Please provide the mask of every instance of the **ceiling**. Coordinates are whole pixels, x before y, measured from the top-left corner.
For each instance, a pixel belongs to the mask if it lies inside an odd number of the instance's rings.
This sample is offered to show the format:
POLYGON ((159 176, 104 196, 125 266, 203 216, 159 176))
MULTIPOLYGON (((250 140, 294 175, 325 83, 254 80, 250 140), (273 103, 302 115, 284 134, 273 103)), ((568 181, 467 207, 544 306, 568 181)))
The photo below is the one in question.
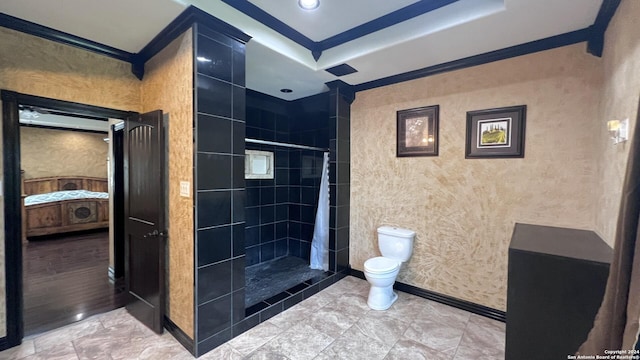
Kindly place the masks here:
POLYGON ((137 53, 186 8, 193 5, 238 28, 253 38, 247 45, 247 88, 289 100, 300 98, 326 91, 325 83, 338 79, 352 85, 358 85, 379 79, 586 28, 594 23, 603 0, 322 0, 319 9, 308 11, 300 9, 296 0, 82 0, 1 0, 0 12, 129 52, 137 53), (339 77, 324 70, 342 64, 355 68, 357 72, 339 77), (284 88, 293 89, 287 94, 279 91, 284 88))
POLYGON ((50 112, 45 109, 33 108, 21 108, 19 111, 19 123, 23 125, 29 125, 41 127, 70 129, 73 130, 80 130, 96 132, 102 132, 107 133, 111 124, 103 119, 91 119, 73 116, 67 116, 57 112, 50 112))

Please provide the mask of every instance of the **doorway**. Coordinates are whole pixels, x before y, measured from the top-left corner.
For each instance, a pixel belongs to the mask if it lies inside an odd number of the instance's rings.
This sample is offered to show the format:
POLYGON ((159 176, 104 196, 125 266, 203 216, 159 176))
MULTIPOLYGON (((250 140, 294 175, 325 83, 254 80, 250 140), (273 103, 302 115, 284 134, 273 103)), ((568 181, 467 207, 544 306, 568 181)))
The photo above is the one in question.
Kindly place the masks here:
MULTIPOLYGON (((5 209, 5 239, 6 271, 7 341, 9 347, 19 345, 25 333, 24 322, 25 317, 23 276, 25 269, 23 261, 23 227, 16 224, 22 224, 23 212, 22 204, 23 184, 21 180, 21 166, 19 106, 25 106, 55 110, 67 114, 92 118, 107 119, 125 119, 134 113, 51 99, 16 93, 10 91, 2 90, 3 114, 3 158, 5 209)), ((75 234, 84 240, 89 241, 91 237, 100 237, 90 233, 75 234)), ((78 218, 83 218, 85 210, 79 207, 74 209, 78 218)), ((102 270, 103 278, 107 278, 109 272, 106 267, 102 270)), ((79 321, 84 316, 83 312, 75 312, 74 317, 80 315, 79 321)), ((125 214, 121 212, 115 218, 125 214)), ((114 276, 117 271, 114 265, 114 276)))
POLYGON ((115 234, 117 215, 124 213, 113 209, 122 191, 121 187, 118 192, 114 185, 123 181, 112 168, 119 164, 114 139, 118 132, 114 133, 111 128, 123 120, 92 119, 59 112, 54 109, 35 108, 21 105, 19 110, 20 124, 22 195, 24 204, 22 221, 23 227, 23 280, 24 332, 26 336, 42 333, 123 306, 125 302, 124 284, 121 271, 117 277, 114 264, 123 262, 114 248, 123 240, 122 234, 115 234))

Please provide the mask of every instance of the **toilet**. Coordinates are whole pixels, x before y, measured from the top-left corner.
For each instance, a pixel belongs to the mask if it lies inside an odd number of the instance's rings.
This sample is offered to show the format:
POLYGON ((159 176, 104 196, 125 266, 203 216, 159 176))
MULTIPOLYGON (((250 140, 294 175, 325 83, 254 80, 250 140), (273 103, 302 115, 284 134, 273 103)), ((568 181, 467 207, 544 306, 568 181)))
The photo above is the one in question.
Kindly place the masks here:
POLYGON ((398 296, 393 290, 393 285, 398 274, 402 263, 408 260, 412 253, 415 232, 411 230, 388 226, 382 226, 377 229, 378 237, 378 246, 382 256, 369 259, 364 263, 364 273, 367 280, 371 286, 367 303, 370 308, 374 310, 386 310, 397 300, 398 296))

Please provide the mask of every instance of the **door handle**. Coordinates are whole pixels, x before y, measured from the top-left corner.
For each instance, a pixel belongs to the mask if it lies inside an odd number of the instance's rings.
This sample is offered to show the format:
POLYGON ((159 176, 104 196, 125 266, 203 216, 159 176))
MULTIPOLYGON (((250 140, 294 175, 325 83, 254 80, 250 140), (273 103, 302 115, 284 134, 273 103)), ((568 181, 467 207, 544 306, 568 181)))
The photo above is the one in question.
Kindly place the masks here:
POLYGON ((156 229, 144 235, 143 238, 157 237, 160 236, 160 232, 156 229))
POLYGON ((158 237, 166 237, 167 235, 167 233, 163 231, 164 232, 160 232, 156 229, 144 235, 143 238, 158 237))

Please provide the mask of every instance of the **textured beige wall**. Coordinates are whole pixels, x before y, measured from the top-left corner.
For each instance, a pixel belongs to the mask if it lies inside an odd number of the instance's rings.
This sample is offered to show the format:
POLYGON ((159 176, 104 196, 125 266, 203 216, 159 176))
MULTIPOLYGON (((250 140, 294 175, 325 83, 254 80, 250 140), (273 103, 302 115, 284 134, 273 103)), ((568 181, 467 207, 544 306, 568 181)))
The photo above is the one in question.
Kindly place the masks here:
POLYGON ((21 138, 21 169, 25 171, 25 179, 53 176, 76 176, 107 177, 107 167, 108 145, 103 139, 108 135, 102 134, 72 131, 56 130, 26 127, 22 127, 20 132, 21 138))
POLYGON ((630 124, 630 129, 634 129, 637 116, 640 91, 640 20, 640 1, 634 0, 623 0, 610 24, 605 37, 605 46, 603 55, 604 65, 604 84, 601 96, 601 109, 598 121, 598 171, 599 175, 598 186, 598 210, 596 218, 596 230, 612 247, 613 245, 622 189, 629 152, 628 144, 613 145, 606 132, 606 124, 607 120, 629 118, 630 124))
POLYGON ((138 111, 140 107, 140 83, 131 73, 131 64, 78 49, 14 31, 4 28, 0 28, 0 86, 4 89, 34 95, 129 111, 138 111))
MULTIPOLYGON (((140 82, 130 73, 130 64, 109 58, 0 27, 0 88, 28 94, 124 110, 140 111, 140 82)), ((5 336, 4 275, 4 255, 0 260, 0 337, 5 336)), ((4 249, 4 231, 0 235, 0 248, 4 249)), ((0 210, 0 220, 4 217, 3 206, 0 210)))
POLYGON ((357 93, 352 107, 351 132, 351 199, 350 262, 354 268, 362 270, 365 259, 378 255, 376 227, 386 224, 409 228, 418 232, 412 258, 403 265, 398 281, 501 310, 506 308, 507 251, 514 223, 518 222, 591 229, 594 222, 595 153, 594 145, 601 130, 597 118, 601 81, 601 60, 585 53, 585 43, 570 46, 357 93), (525 159, 465 159, 465 132, 467 111, 516 105, 527 104, 526 144, 525 159), (435 104, 440 104, 440 155, 435 157, 396 158, 396 111, 435 104))
POLYGON ((187 181, 193 183, 193 85, 192 78, 193 70, 192 33, 191 29, 174 41, 146 64, 142 92, 143 112, 161 109, 169 116, 168 131, 169 196, 167 205, 169 209, 168 238, 169 263, 168 314, 172 321, 193 339, 194 333, 194 240, 193 197, 180 197, 179 193, 180 181, 187 181))

